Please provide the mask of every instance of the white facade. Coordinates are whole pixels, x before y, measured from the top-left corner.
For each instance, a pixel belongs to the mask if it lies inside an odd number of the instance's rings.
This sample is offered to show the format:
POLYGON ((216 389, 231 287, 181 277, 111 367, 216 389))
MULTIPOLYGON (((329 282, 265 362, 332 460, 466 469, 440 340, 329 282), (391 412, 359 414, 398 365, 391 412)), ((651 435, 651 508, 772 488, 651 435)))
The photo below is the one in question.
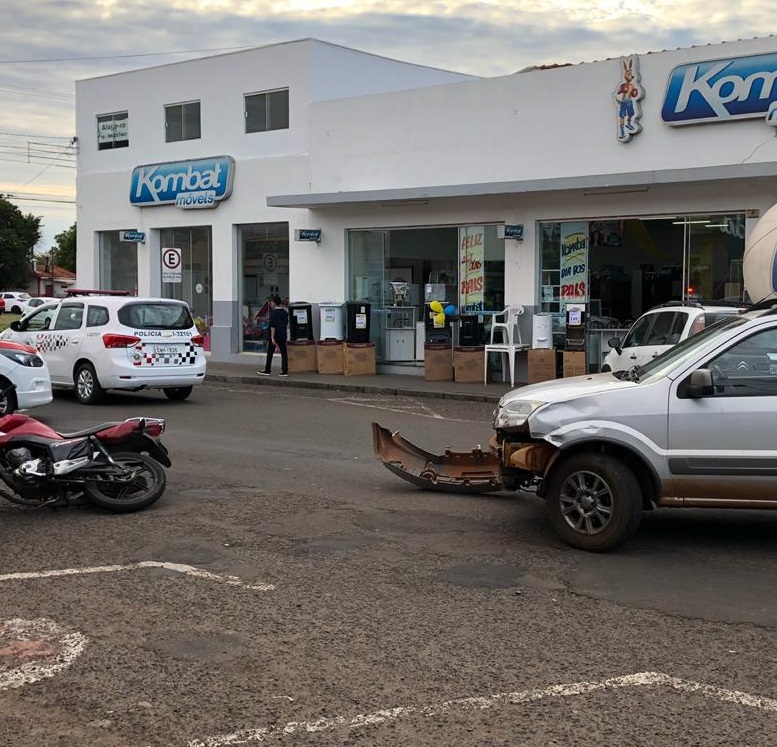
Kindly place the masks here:
MULTIPOLYGON (((668 78, 676 66, 713 60, 777 54, 776 37, 641 55, 638 59, 640 130, 625 142, 618 139, 618 116, 613 94, 623 76, 621 59, 529 71, 486 80, 398 62, 308 40, 78 82, 77 86, 78 178, 78 285, 99 285, 99 233, 131 229, 146 233, 146 242, 138 245, 138 292, 161 292, 159 231, 163 228, 208 225, 212 232, 212 351, 216 359, 233 359, 243 350, 239 332, 242 282, 236 226, 286 220, 289 225, 289 296, 315 302, 349 297, 347 232, 356 229, 523 224, 523 241, 504 240, 504 301, 540 308, 540 223, 674 215, 742 213, 747 231, 777 199, 777 137, 764 116, 671 127, 661 119, 668 78), (132 170, 140 165, 219 156, 235 159, 233 191, 215 210, 183 210, 172 205, 136 208, 128 200, 132 170), (245 134, 243 95, 283 87, 289 87, 289 129, 245 134), (202 135, 199 139, 165 143, 164 105, 200 100, 202 135), (129 147, 97 151, 95 121, 99 114, 129 111, 129 147), (294 228, 321 228, 321 243, 293 241, 294 228)), ((777 100, 777 87, 764 78, 762 100, 777 100)), ((732 99, 733 77, 729 87, 717 91, 732 99)))

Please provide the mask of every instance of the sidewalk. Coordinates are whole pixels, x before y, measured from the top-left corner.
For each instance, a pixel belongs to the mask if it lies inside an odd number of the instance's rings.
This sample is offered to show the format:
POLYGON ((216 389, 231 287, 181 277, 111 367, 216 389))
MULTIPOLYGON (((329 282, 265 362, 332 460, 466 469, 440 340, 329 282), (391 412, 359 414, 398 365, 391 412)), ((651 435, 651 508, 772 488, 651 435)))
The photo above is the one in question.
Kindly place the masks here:
POLYGON ((261 363, 258 359, 255 364, 213 362, 209 360, 207 365, 206 382, 216 382, 237 383, 242 385, 277 386, 352 392, 370 392, 393 395, 491 402, 496 403, 504 393, 510 390, 510 382, 470 383, 463 383, 451 381, 427 381, 421 375, 384 374, 348 376, 336 374, 301 373, 290 374, 288 378, 280 378, 276 369, 270 377, 260 376, 255 372, 261 363))

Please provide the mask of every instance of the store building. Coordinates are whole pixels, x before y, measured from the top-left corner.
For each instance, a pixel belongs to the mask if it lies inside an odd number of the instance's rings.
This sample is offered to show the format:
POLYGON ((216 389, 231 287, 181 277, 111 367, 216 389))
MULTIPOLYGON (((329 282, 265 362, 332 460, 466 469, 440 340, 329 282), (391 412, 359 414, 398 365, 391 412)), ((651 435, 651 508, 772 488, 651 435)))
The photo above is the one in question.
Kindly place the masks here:
POLYGON ((461 315, 479 322, 508 303, 525 306, 523 339, 530 339, 533 313, 552 313, 555 345, 563 347, 567 304, 584 304, 589 326, 588 361, 594 369, 601 356, 599 327, 624 328, 643 311, 661 302, 742 298, 742 256, 748 233, 777 197, 777 38, 772 37, 519 72, 488 80, 394 61, 310 39, 84 81, 77 83, 78 183, 78 284, 184 298, 209 327, 213 359, 233 361, 262 350, 262 307, 270 293, 315 305, 364 299, 371 307, 370 337, 383 364, 411 364, 423 356, 423 340, 449 326, 429 313, 428 300, 438 300, 458 325, 461 315))

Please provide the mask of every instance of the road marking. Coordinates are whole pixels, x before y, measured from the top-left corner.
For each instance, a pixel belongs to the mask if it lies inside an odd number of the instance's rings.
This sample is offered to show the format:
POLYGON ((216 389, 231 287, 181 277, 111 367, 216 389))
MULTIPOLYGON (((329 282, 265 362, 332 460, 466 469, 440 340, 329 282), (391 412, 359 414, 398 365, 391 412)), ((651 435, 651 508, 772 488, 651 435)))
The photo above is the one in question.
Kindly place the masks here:
POLYGON ((442 715, 456 711, 485 710, 504 704, 518 705, 556 697, 566 697, 583 695, 600 690, 644 686, 663 686, 682 692, 702 695, 706 697, 777 713, 777 700, 681 679, 657 672, 644 672, 593 682, 580 682, 557 685, 545 688, 457 699, 422 707, 410 706, 397 707, 349 717, 341 716, 324 717, 309 721, 291 721, 284 725, 252 728, 228 734, 188 741, 187 747, 219 747, 266 741, 272 738, 281 738, 298 733, 314 733, 336 728, 358 728, 383 724, 414 715, 426 717, 442 715))
POLYGON ((79 632, 67 632, 53 621, 45 619, 29 620, 15 618, 0 622, 0 691, 12 688, 17 688, 46 678, 50 678, 69 666, 82 653, 88 639, 79 632), (19 666, 6 668, 8 664, 20 662, 19 666))
POLYGON ((0 575, 0 581, 53 578, 54 577, 116 572, 152 568, 159 568, 195 577, 258 591, 271 591, 275 589, 274 585, 265 583, 248 584, 235 576, 215 574, 192 566, 177 563, 154 561, 142 561, 137 563, 78 568, 49 570, 45 571, 12 573, 0 575))

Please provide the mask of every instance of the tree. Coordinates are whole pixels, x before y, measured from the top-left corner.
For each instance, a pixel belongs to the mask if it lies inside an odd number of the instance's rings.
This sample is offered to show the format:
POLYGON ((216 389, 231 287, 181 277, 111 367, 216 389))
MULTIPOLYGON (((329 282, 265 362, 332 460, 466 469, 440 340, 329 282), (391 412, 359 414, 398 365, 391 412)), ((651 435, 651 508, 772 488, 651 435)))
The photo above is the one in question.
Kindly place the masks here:
POLYGON ((76 269, 76 244, 77 232, 76 223, 73 223, 71 227, 53 237, 57 245, 56 254, 56 265, 75 273, 76 269))
POLYGON ((29 214, 25 215, 14 205, 6 199, 5 195, 0 194, 0 285, 9 289, 26 287, 29 282, 34 248, 41 236, 41 218, 29 214))

